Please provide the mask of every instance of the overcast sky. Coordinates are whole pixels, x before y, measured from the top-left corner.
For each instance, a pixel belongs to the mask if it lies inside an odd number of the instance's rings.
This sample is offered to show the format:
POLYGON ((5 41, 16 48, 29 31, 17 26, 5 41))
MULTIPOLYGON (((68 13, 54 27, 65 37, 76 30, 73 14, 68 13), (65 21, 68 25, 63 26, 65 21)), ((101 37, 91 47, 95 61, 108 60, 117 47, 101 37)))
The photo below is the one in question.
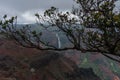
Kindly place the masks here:
MULTIPOLYGON (((9 16, 16 16, 14 15, 18 16, 18 22, 21 23, 31 23, 35 22, 35 19, 34 14, 38 12, 41 12, 51 7, 52 6, 54 6, 60 9, 61 10, 70 10, 75 2, 72 0, 0 0, 0 17, 4 15, 5 14, 7 14, 9 16)), ((119 6, 119 3, 118 4, 119 6)))
POLYGON ((17 15, 18 17, 19 22, 21 23, 25 22, 23 23, 33 23, 35 21, 34 16, 35 13, 44 11, 45 10, 51 7, 52 6, 54 6, 62 10, 67 10, 71 9, 74 3, 73 0, 0 0, 0 16, 4 16, 2 15, 7 14, 9 16, 13 16, 17 15))

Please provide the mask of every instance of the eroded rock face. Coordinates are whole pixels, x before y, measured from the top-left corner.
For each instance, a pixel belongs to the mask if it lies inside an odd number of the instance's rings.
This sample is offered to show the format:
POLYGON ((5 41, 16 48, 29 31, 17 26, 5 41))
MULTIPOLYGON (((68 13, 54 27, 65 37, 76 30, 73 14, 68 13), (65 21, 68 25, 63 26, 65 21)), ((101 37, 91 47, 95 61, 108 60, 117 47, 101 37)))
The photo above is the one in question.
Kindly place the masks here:
POLYGON ((68 80, 73 80, 73 79, 77 80, 81 79, 79 80, 102 80, 94 73, 92 68, 76 68, 78 69, 74 69, 74 71, 66 74, 66 76, 70 79, 68 80))
MULTIPOLYGON (((5 71, 6 71, 7 76, 5 77, 11 77, 15 76, 13 77, 17 79, 28 80, 46 80, 44 79, 49 80, 100 80, 100 78, 96 76, 91 68, 86 69, 84 68, 78 68, 76 64, 68 58, 64 57, 64 56, 54 52, 48 52, 43 56, 37 56, 37 58, 35 57, 33 57, 33 60, 29 61, 31 62, 27 64, 30 65, 27 70, 25 69, 20 69, 22 68, 18 66, 18 65, 20 61, 16 62, 16 61, 14 58, 13 60, 11 56, 4 55, 0 55, 0 70, 5 71), (24 72, 24 71, 20 73, 19 70, 11 71, 14 73, 12 73, 8 70, 12 70, 15 67, 19 68, 17 69, 25 70, 26 72, 26 74, 24 72), (31 68, 36 70, 32 72, 31 73, 30 69, 31 68), (25 75, 18 76, 18 74, 25 74, 25 75), (29 76, 24 76, 27 75, 28 74, 29 72, 29 76), (9 75, 7 74, 8 72, 9 74, 9 75)), ((20 66, 22 66, 21 64, 20 66)))
POLYGON ((33 49, 25 48, 19 46, 14 43, 13 41, 9 40, 10 41, 3 40, 1 43, 3 44, 0 47, 0 79, 1 77, 8 78, 15 78, 16 80, 89 80, 100 80, 94 73, 92 70, 93 69, 86 69, 78 68, 78 67, 75 62, 66 57, 65 56, 55 52, 49 51, 41 51, 33 49), (70 76, 72 77, 69 77, 70 76), (86 78, 87 76, 87 79, 86 78))
POLYGON ((46 73, 41 75, 44 75, 38 79, 43 80, 44 76, 46 77, 46 80, 49 80, 50 75, 52 79, 53 80, 102 80, 93 72, 92 68, 78 68, 76 64, 74 62, 67 58, 62 55, 59 54, 54 52, 47 52, 49 53, 43 56, 40 56, 40 57, 33 61, 31 61, 30 67, 31 65, 32 69, 34 69, 41 73, 43 72, 47 72, 46 73))
POLYGON ((17 66, 18 64, 18 63, 15 59, 14 60, 12 56, 5 55, 1 54, 0 57, 0 70, 8 71, 8 70, 17 66))
POLYGON ((59 60, 60 55, 57 53, 56 53, 52 52, 54 53, 48 52, 48 54, 43 55, 36 58, 32 61, 31 60, 30 67, 38 69, 42 67, 46 67, 50 62, 55 60, 55 62, 58 58, 59 60))

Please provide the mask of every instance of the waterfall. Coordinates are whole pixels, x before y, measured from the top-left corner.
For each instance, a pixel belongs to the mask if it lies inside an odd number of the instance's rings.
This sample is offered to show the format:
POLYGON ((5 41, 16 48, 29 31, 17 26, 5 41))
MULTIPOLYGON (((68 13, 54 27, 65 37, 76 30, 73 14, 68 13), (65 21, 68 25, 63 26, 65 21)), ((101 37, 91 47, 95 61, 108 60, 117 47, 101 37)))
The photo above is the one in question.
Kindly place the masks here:
POLYGON ((57 32, 56 35, 58 44, 57 42, 58 46, 58 48, 61 48, 61 43, 60 38, 57 32))

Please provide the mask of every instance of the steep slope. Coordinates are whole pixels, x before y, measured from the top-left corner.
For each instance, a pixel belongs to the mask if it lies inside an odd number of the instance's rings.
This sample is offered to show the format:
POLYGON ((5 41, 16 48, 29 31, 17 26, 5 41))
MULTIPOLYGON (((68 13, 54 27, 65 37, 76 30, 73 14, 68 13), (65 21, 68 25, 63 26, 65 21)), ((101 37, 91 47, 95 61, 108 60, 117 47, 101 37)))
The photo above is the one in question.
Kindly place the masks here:
POLYGON ((103 80, 120 80, 120 64, 107 58, 102 55, 98 53, 94 54, 87 53, 87 54, 80 53, 79 51, 68 51, 70 52, 66 52, 66 56, 70 58, 72 60, 76 62, 79 67, 90 68, 92 68, 97 75, 103 80))
POLYGON ((77 80, 100 80, 100 78, 96 75, 95 74, 91 68, 79 68, 74 61, 71 60, 63 55, 60 54, 52 51, 41 51, 34 49, 25 48, 17 45, 13 40, 10 40, 0 39, 0 80, 74 80, 72 79, 77 80), (91 76, 88 76, 89 75, 91 76))

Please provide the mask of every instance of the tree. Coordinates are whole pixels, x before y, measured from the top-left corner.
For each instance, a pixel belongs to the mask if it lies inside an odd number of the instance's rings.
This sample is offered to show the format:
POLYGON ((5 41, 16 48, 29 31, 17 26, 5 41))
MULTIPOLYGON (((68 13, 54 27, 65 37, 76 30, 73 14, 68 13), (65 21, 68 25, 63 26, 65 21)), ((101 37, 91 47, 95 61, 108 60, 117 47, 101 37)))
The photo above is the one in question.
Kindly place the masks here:
POLYGON ((17 17, 12 17, 11 19, 7 19, 7 15, 3 16, 4 20, 1 20, 2 31, 15 40, 20 44, 25 47, 34 48, 36 48, 40 50, 56 50, 60 51, 74 49, 78 50, 84 53, 87 52, 93 52, 91 53, 97 52, 102 54, 107 57, 119 62, 120 62, 119 58, 120 56, 120 14, 118 10, 116 13, 115 9, 116 7, 115 2, 117 2, 117 0, 75 0, 75 1, 77 4, 77 6, 72 8, 72 12, 60 12, 58 8, 52 7, 44 12, 44 15, 36 14, 34 15, 38 18, 37 23, 39 23, 40 27, 44 27, 48 31, 51 27, 56 30, 54 31, 58 31, 62 32, 65 35, 72 45, 71 47, 58 48, 48 42, 44 42, 41 38, 42 32, 37 33, 36 31, 32 31, 28 25, 24 27, 21 29, 16 29, 17 24, 16 21, 17 17))

